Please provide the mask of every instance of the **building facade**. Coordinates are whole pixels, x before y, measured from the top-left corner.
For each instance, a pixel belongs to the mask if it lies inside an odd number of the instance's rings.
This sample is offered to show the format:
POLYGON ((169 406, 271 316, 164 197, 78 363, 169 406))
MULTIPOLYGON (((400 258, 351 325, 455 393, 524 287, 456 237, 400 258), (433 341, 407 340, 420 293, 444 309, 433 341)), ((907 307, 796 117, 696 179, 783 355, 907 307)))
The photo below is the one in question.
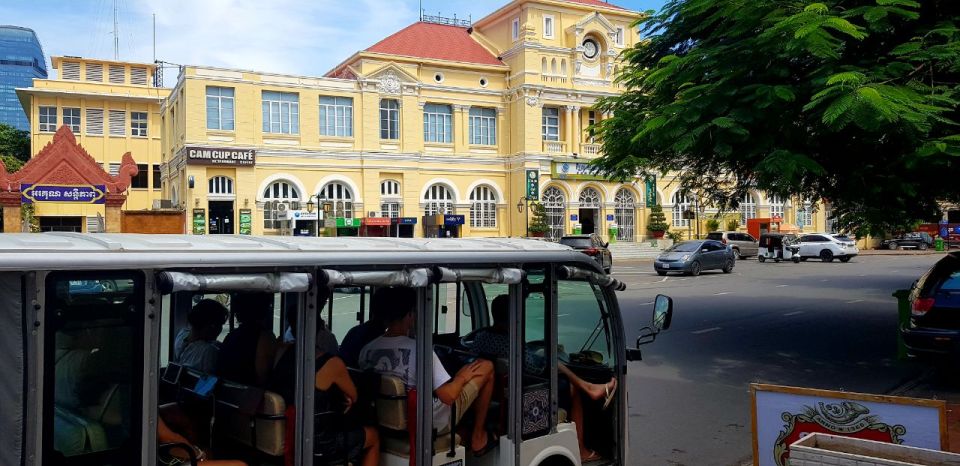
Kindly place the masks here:
POLYGON ((14 89, 21 87, 29 87, 35 78, 42 79, 47 78, 46 60, 39 39, 33 30, 16 26, 0 26, 0 123, 7 124, 21 130, 29 130, 29 124, 24 110, 21 106, 14 89))
MULTIPOLYGON (((108 168, 128 150, 148 174, 133 184, 125 209, 147 209, 155 200, 186 211, 185 229, 196 234, 338 235, 441 237, 525 235, 531 213, 528 202, 540 201, 547 210, 552 238, 571 233, 614 233, 619 241, 645 240, 650 205, 662 204, 675 230, 696 234, 681 212, 694 208, 703 222, 711 215, 669 177, 612 182, 593 173, 587 164, 602 153, 589 128, 607 116, 595 108, 598 100, 622 92, 616 80, 620 53, 640 40, 633 24, 641 14, 597 0, 514 0, 475 23, 429 16, 348 57, 324 76, 304 76, 203 66, 183 66, 174 89, 152 88, 153 66, 58 57, 52 61, 61 75, 20 91, 24 109, 29 109, 35 154, 56 127, 77 109, 76 132, 83 147, 108 168), (135 117, 139 121, 146 112, 146 135, 126 130, 135 117), (106 114, 117 128, 104 129, 106 114)), ((826 227, 813 208, 797 212, 797 201, 773 199, 756 192, 743 217, 778 214, 788 223, 800 219, 810 231, 826 227)), ((96 207, 43 205, 39 217, 91 217, 96 207)))
MULTIPOLYGON (((162 199, 160 184, 161 144, 161 104, 170 90, 154 86, 155 65, 68 57, 51 57, 51 65, 58 75, 49 79, 34 79, 32 85, 16 90, 23 110, 28 112, 32 154, 36 155, 49 144, 60 127, 67 126, 81 146, 111 175, 118 175, 125 154, 129 153, 137 163, 138 172, 129 185, 129 192, 123 206, 124 210, 152 209, 155 200, 162 199)), ((96 232, 103 226, 104 205, 45 202, 36 204, 36 214, 41 230, 96 232)))

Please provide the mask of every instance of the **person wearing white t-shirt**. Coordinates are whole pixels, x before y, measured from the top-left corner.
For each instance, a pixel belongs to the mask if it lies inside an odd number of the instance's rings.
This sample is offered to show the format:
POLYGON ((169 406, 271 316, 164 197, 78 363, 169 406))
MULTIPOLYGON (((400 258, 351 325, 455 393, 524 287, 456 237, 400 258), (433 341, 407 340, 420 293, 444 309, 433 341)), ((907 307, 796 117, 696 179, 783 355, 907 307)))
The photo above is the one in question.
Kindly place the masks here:
MULTIPOLYGON (((474 408, 474 424, 471 436, 470 447, 475 456, 480 456, 492 449, 496 442, 484 428, 493 393, 494 366, 489 360, 478 360, 465 366, 452 377, 447 372, 434 352, 433 357, 433 416, 434 428, 442 434, 450 431, 450 406, 455 406, 457 423, 470 408, 474 408)), ((358 363, 362 369, 400 378, 409 390, 416 387, 416 341, 409 336, 415 322, 416 292, 409 288, 380 288, 374 301, 383 303, 390 308, 383 310, 386 332, 362 348, 358 363)))

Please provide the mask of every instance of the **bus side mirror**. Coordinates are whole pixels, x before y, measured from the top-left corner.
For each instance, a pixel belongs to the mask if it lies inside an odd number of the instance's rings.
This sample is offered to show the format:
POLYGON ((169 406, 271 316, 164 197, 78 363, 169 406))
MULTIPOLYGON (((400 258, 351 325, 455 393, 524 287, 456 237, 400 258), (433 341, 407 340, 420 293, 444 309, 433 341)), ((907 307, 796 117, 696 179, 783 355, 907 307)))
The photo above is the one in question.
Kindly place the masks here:
POLYGON ((626 360, 631 362, 636 361, 642 361, 642 351, 638 348, 626 348, 626 360))
POLYGON ((660 294, 655 297, 653 316, 653 329, 654 333, 669 329, 672 322, 673 304, 673 299, 665 295, 660 294))

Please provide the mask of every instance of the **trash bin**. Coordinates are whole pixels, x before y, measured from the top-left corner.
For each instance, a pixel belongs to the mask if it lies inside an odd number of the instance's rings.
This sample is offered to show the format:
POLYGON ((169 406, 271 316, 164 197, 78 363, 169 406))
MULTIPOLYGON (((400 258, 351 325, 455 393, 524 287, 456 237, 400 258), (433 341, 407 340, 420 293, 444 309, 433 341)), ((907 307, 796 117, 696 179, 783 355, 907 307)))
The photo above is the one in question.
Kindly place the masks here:
POLYGON ((573 233, 574 235, 578 235, 582 234, 582 224, 578 223, 573 224, 573 233))
POLYGON ((897 338, 898 343, 897 354, 898 359, 902 360, 907 359, 908 355, 906 347, 899 330, 902 327, 908 325, 911 317, 910 304, 908 298, 910 294, 910 290, 904 289, 895 291, 892 296, 898 299, 898 315, 897 338))
POLYGON ((618 232, 618 225, 614 223, 609 225, 608 232, 608 243, 613 245, 616 241, 617 236, 618 232))
POLYGON ((943 251, 945 250, 944 245, 944 241, 942 237, 937 237, 934 241, 936 251, 943 251))

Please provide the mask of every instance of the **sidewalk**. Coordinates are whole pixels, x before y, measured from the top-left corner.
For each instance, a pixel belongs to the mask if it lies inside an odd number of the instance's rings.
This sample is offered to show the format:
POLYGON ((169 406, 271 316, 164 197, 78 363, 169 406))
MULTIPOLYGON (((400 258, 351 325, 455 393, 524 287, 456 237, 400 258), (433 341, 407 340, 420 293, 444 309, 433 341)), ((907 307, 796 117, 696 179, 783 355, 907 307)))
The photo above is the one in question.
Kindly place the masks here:
POLYGON ((915 250, 906 250, 902 249, 898 250, 872 249, 863 249, 859 251, 861 256, 895 256, 918 255, 943 255, 950 251, 936 251, 932 249, 929 249, 925 251, 915 250))
POLYGON ((941 399, 947 401, 947 418, 948 446, 946 450, 955 453, 960 453, 960 386, 956 385, 958 381, 954 381, 951 387, 951 381, 945 380, 942 374, 932 368, 927 370, 917 378, 907 382, 891 391, 890 395, 918 398, 933 399, 941 399))

